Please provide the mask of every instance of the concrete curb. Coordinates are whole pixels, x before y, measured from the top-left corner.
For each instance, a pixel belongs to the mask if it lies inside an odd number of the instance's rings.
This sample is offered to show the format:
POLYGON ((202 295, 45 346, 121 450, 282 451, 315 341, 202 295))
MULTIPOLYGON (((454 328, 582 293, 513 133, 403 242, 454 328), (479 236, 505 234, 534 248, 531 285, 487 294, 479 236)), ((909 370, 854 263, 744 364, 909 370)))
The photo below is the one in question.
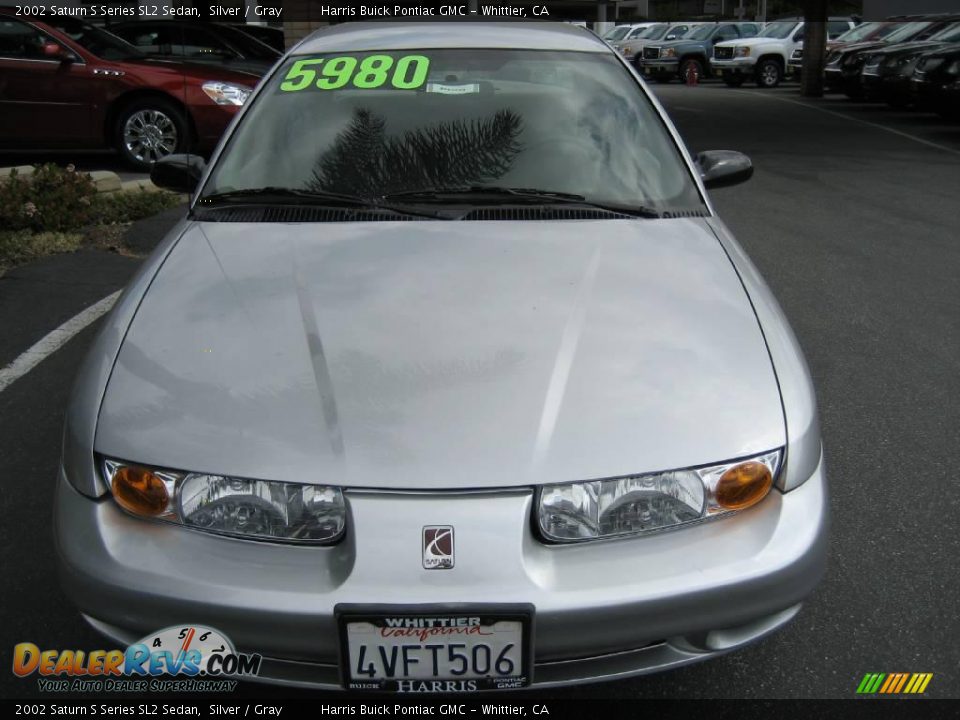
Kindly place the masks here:
MULTIPOLYGON (((133 192, 157 192, 162 191, 148 178, 123 181, 117 173, 110 171, 86 171, 93 181, 98 193, 133 192)), ((34 173, 34 167, 29 165, 5 167, 0 168, 0 182, 9 178, 14 170, 19 178, 30 178, 34 173)))

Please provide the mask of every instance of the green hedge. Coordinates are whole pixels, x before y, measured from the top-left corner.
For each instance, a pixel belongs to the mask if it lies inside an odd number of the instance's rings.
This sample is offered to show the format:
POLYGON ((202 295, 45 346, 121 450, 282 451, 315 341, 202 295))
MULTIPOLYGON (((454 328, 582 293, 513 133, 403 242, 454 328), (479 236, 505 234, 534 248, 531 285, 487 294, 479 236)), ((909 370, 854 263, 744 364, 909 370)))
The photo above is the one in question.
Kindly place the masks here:
POLYGON ((12 230, 28 229, 37 232, 64 232, 77 231, 93 225, 133 222, 179 204, 181 200, 179 196, 165 192, 136 191, 97 194, 95 185, 88 174, 76 171, 72 164, 62 168, 50 163, 37 166, 33 176, 20 176, 14 170, 8 179, 0 181, 0 226, 12 230))

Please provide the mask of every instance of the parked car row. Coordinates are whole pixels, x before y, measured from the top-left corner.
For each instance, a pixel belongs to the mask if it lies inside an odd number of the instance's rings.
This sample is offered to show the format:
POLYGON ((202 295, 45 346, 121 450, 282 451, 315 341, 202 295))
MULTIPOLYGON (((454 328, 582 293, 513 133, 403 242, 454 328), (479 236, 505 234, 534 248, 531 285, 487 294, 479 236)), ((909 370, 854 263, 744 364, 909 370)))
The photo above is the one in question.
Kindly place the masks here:
MULTIPOLYGON (((863 101, 884 102, 895 108, 913 107, 935 112, 952 119, 960 116, 960 13, 948 14, 901 16, 864 24, 828 43, 825 72, 825 87, 828 92, 843 93, 852 99, 863 101)), ((803 50, 802 45, 792 52, 789 69, 798 75, 802 70, 803 50)))
MULTIPOLYGON (((609 42, 645 76, 659 82, 671 82, 674 78, 687 79, 692 75, 699 79, 711 75, 721 77, 729 86, 739 86, 751 78, 762 87, 775 87, 784 79, 791 54, 803 41, 803 21, 797 17, 765 24, 756 22, 690 22, 656 23, 621 33, 619 39, 609 42)), ((832 39, 854 28, 856 23, 850 18, 830 18, 828 32, 832 39)))
MULTIPOLYGON (((914 106, 952 117, 960 116, 960 13, 894 16, 882 21, 857 24, 852 18, 834 17, 827 21, 828 36, 825 81, 828 91, 844 93, 853 99, 882 102, 898 108, 914 106)), ((715 76, 733 88, 753 80, 761 88, 776 88, 786 76, 800 74, 803 61, 804 20, 797 18, 787 18, 765 24, 744 22, 689 22, 655 23, 623 28, 611 45, 646 77, 658 82, 715 76)))
MULTIPOLYGON (((712 60, 712 71, 730 87, 739 87, 750 79, 762 88, 775 88, 784 80, 790 57, 803 41, 805 23, 799 19, 785 19, 768 24, 756 37, 715 44, 712 60)), ((834 39, 856 27, 855 21, 850 18, 830 18, 827 22, 828 39, 834 39)))
POLYGON ((262 75, 281 57, 280 52, 230 26, 205 23, 200 27, 175 21, 130 23, 112 26, 110 32, 72 17, 46 17, 44 22, 16 17, 11 10, 0 9, 0 148, 37 149, 88 149, 115 148, 129 165, 146 170, 154 160, 178 152, 211 150, 262 75))

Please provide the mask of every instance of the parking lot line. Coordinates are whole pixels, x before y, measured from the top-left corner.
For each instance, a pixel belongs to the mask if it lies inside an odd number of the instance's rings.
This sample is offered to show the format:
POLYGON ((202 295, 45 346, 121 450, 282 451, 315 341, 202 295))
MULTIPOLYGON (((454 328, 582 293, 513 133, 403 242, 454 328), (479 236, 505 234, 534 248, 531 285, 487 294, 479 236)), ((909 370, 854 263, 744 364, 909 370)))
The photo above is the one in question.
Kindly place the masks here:
POLYGON ((49 333, 28 349, 22 353, 8 365, 0 370, 0 393, 21 377, 25 375, 46 358, 55 352, 77 334, 108 311, 114 304, 122 291, 117 291, 85 309, 49 333))
POLYGON ((826 109, 811 103, 770 94, 747 90, 739 90, 733 89, 732 92, 762 97, 804 107, 864 125, 878 129, 912 140, 916 142, 936 149, 954 154, 960 155, 960 150, 924 139, 903 131, 899 130, 877 123, 857 118, 844 113, 826 109))

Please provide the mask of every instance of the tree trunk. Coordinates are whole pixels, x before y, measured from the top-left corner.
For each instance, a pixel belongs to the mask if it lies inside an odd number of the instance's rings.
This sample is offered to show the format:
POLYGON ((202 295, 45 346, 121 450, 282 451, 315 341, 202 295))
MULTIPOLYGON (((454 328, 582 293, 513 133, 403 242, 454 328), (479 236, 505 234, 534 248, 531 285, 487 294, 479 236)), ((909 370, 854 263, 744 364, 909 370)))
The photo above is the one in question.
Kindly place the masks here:
POLYGON ((824 92, 824 76, 827 30, 826 26, 827 12, 827 0, 807 0, 804 4, 804 41, 801 80, 801 94, 808 97, 821 97, 824 92))

